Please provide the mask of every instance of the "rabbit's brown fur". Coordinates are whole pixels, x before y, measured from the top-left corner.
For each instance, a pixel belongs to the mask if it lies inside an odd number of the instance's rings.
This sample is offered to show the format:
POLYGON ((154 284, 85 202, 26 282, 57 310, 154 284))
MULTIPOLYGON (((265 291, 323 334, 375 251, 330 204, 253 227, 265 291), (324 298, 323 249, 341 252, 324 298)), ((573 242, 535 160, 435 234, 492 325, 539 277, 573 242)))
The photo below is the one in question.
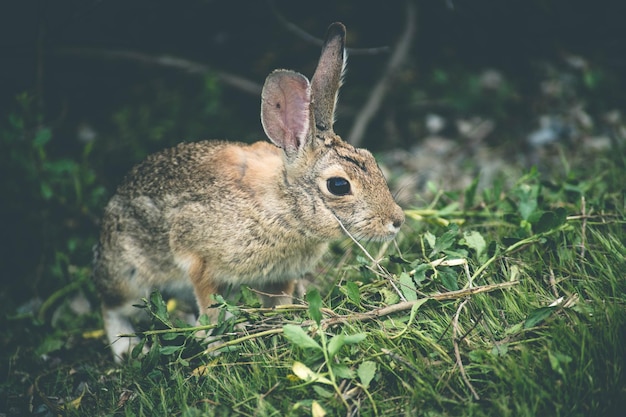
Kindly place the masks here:
POLYGON ((355 237, 372 240, 393 239, 404 219, 404 214, 394 201, 380 170, 371 154, 344 142, 332 131, 335 103, 344 63, 345 27, 334 23, 329 29, 326 42, 311 86, 305 76, 281 69, 268 76, 262 93, 262 124, 273 143, 259 142, 253 144, 213 141, 185 143, 150 156, 131 171, 105 209, 94 265, 94 278, 102 297, 105 326, 116 360, 136 343, 135 339, 118 340, 118 334, 132 332, 129 318, 133 313, 132 304, 155 288, 174 290, 193 288, 199 311, 216 320, 216 312, 208 307, 214 303, 212 296, 221 292, 228 286, 249 285, 272 296, 262 296, 265 305, 272 306, 290 302, 296 280, 313 267, 325 251, 329 242, 344 235, 340 223, 355 237))

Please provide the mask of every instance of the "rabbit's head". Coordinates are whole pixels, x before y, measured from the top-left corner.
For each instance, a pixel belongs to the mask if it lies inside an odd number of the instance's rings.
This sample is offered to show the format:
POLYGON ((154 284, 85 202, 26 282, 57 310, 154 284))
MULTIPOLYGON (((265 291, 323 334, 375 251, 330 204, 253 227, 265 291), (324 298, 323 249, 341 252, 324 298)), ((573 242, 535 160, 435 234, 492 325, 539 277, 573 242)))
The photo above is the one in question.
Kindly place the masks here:
POLYGON ((262 93, 261 119, 265 132, 272 142, 283 150, 285 173, 283 180, 285 192, 290 195, 304 224, 310 227, 309 233, 323 239, 336 238, 346 231, 359 239, 384 240, 393 238, 404 221, 404 212, 394 201, 381 171, 371 153, 363 149, 358 149, 343 141, 333 130, 335 108, 345 65, 345 27, 340 23, 334 23, 329 27, 318 65, 311 82, 304 76, 293 71, 277 70, 267 77, 262 93))

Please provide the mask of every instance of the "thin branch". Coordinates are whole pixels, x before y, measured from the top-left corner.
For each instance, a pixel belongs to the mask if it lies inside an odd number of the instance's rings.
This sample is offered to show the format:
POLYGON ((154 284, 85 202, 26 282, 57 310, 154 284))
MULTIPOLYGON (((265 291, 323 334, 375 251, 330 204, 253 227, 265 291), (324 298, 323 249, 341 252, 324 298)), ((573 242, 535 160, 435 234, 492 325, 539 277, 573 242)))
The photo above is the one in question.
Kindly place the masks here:
MULTIPOLYGON (((392 305, 371 310, 363 313, 355 313, 344 315, 339 315, 328 309, 322 309, 321 312, 329 317, 321 320, 320 325, 324 328, 340 324, 359 322, 364 322, 383 317, 404 311, 411 310, 415 304, 422 303, 426 300, 444 301, 464 298, 478 294, 492 292, 498 290, 502 290, 519 284, 519 281, 511 281, 495 284, 491 284, 442 293, 438 293, 429 295, 420 299, 397 303, 392 305)), ((214 324, 189 327, 152 330, 130 334, 121 334, 120 337, 134 337, 140 335, 146 336, 169 333, 190 332, 214 329, 217 325, 214 324)), ((254 313, 261 314, 283 312, 288 312, 298 310, 307 310, 309 306, 295 304, 293 305, 282 305, 274 307, 260 308, 240 308, 243 313, 253 314, 254 313)), ((306 320, 299 324, 302 326, 310 326, 317 323, 312 320, 306 320)))
POLYGON ((472 385, 465 371, 463 363, 461 359, 459 346, 458 344, 459 338, 457 338, 458 332, 459 332, 458 323, 459 316, 461 311, 465 305, 471 299, 467 298, 460 304, 453 318, 453 343, 456 362, 459 367, 461 374, 462 378, 476 400, 480 400, 479 396, 472 385))
POLYGON ((322 326, 330 326, 347 322, 362 322, 367 321, 412 309, 415 304, 424 303, 424 298, 439 301, 458 299, 481 293, 490 292, 500 289, 511 287, 518 284, 518 281, 512 281, 498 284, 492 284, 443 293, 433 294, 420 299, 402 302, 396 304, 362 313, 358 313, 342 316, 332 317, 322 320, 322 326))
POLYGON ((401 356, 385 348, 381 348, 381 352, 389 356, 394 360, 404 365, 415 373, 420 375, 421 371, 411 364, 408 360, 401 356))
POLYGON ((553 268, 551 266, 549 269, 549 283, 552 290, 553 294, 557 300, 559 297, 559 295, 556 284, 556 279, 553 268))
POLYGON ((91 48, 61 48, 54 51, 59 54, 85 56, 102 59, 121 60, 139 62, 144 64, 171 68, 184 71, 193 74, 205 74, 209 73, 213 74, 223 83, 241 91, 247 93, 257 96, 261 94, 262 86, 255 82, 242 77, 224 72, 211 69, 209 66, 193 61, 169 55, 152 55, 130 50, 101 49, 91 48))
MULTIPOLYGON (((342 324, 369 321, 404 311, 411 310, 417 303, 424 303, 424 299, 440 301, 465 298, 477 294, 491 292, 511 287, 517 285, 519 281, 512 281, 496 284, 492 284, 443 293, 433 294, 417 300, 407 301, 361 313, 354 313, 346 315, 329 314, 329 310, 321 312, 331 316, 321 320, 320 325, 322 329, 342 324)), ((282 333, 282 322, 277 327, 244 336, 223 343, 211 345, 201 353, 194 356, 207 355, 228 346, 233 346, 249 340, 264 336, 282 333)), ((145 336, 157 334, 187 332, 191 332, 213 328, 215 325, 181 328, 173 328, 161 330, 152 330, 134 334, 124 334, 119 337, 131 337, 140 334, 145 336)), ((284 305, 270 308, 240 309, 245 313, 267 313, 280 311, 303 310, 309 307, 301 305, 284 305)), ((300 326, 305 327, 316 325, 314 320, 301 321, 300 326)))
MULTIPOLYGON (((279 11, 273 0, 268 0, 271 9, 277 20, 289 31, 308 43, 321 47, 325 43, 323 39, 315 37, 295 24, 286 19, 279 11)), ((349 55, 374 55, 384 53, 388 53, 390 49, 387 45, 382 47, 360 48, 345 48, 349 55)))
POLYGON ((384 99, 386 96, 397 73, 407 59, 411 44, 415 36, 416 26, 416 12, 414 4, 411 0, 406 0, 406 17, 405 30, 395 47, 385 70, 385 71, 372 91, 361 111, 359 112, 351 129, 347 137, 348 142, 355 146, 359 146, 363 140, 367 127, 380 108, 384 99))

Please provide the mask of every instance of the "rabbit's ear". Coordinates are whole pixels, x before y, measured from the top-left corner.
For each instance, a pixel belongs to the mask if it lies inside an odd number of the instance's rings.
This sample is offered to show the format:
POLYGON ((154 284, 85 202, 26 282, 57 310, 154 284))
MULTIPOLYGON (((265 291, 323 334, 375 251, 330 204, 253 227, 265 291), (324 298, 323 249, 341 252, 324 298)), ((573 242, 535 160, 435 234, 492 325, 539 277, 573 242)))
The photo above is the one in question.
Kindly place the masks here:
POLYGON ((288 156, 296 154, 304 145, 309 129, 310 116, 309 107, 311 100, 311 91, 308 79, 299 73, 285 70, 276 70, 267 77, 262 91, 261 120, 265 132, 272 142, 283 149, 288 156))
POLYGON ((323 131, 328 130, 332 130, 334 122, 334 113, 338 95, 338 91, 342 82, 342 77, 345 66, 346 53, 344 48, 346 32, 345 26, 341 23, 337 23, 332 24, 328 29, 318 65, 311 82, 315 122, 317 129, 323 131))

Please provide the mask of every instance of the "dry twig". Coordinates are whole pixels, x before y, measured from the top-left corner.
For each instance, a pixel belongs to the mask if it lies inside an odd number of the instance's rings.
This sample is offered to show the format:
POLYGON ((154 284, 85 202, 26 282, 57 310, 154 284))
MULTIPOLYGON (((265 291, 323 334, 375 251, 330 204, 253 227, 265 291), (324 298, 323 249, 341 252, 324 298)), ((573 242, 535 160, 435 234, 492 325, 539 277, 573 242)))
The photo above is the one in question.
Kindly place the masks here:
POLYGON ((402 36, 396 45, 388 63, 385 71, 371 92, 365 104, 362 109, 358 114, 352 127, 347 137, 347 141, 355 146, 359 146, 362 141, 369 123, 378 111, 387 93, 390 88, 396 74, 407 59, 411 44, 414 38, 416 29, 416 12, 415 7, 411 0, 407 0, 405 30, 402 36))
MULTIPOLYGON (((322 329, 346 323, 364 322, 376 319, 400 312, 411 310, 415 304, 424 303, 424 298, 418 300, 407 301, 361 313, 356 313, 345 315, 338 315, 333 312, 331 316, 321 320, 320 325, 322 329)), ((426 300, 435 300, 440 301, 464 298, 473 295, 508 288, 518 284, 518 280, 469 288, 443 293, 433 294, 425 297, 426 300)), ((279 334, 283 332, 282 323, 277 327, 244 336, 223 343, 210 346, 202 354, 207 355, 226 347, 237 345, 245 341, 275 334, 279 334)), ((241 309, 244 313, 265 313, 281 311, 304 310, 309 306, 301 305, 284 305, 271 308, 241 309)), ((213 325, 181 329, 169 329, 144 332, 144 335, 173 332, 183 332, 205 330, 216 327, 213 325)), ((306 320, 299 324, 304 327, 312 326, 316 324, 314 320, 306 320)), ((324 309, 322 313, 328 315, 330 310, 324 309)))
POLYGON ((458 323, 459 316, 461 311, 467 302, 469 302, 469 297, 460 304, 453 318, 453 343, 456 362, 459 367, 461 374, 462 378, 476 400, 481 400, 478 394, 472 385, 465 371, 460 354, 459 343, 458 345, 459 339, 457 336, 459 332, 458 323))
POLYGON ((72 55, 87 56, 103 59, 123 60, 139 62, 144 64, 161 66, 185 71, 194 74, 205 74, 210 73, 215 75, 219 81, 243 92, 258 96, 261 94, 262 86, 255 82, 239 76, 212 69, 208 66, 194 61, 168 55, 152 55, 136 51, 129 50, 86 48, 62 48, 56 50, 55 53, 72 55))
MULTIPOLYGON (((325 41, 312 35, 295 24, 286 19, 278 10, 273 0, 269 1, 271 10, 279 22, 288 30, 297 36, 307 42, 321 47, 325 41)), ((362 48, 346 48, 347 53, 351 55, 374 55, 389 52, 390 47, 385 46, 380 47, 362 48)))

